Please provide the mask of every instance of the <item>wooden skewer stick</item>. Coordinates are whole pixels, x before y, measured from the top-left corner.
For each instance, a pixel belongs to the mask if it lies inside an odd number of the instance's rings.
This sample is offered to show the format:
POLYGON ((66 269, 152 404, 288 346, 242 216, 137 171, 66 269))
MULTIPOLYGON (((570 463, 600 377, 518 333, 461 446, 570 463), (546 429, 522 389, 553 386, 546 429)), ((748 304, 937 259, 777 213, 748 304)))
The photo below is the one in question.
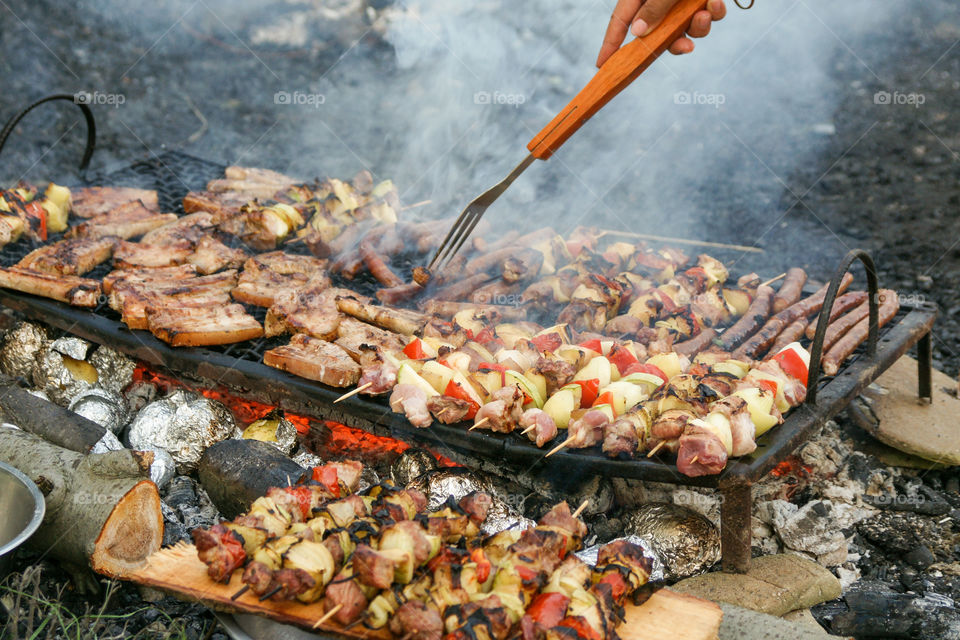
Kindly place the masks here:
POLYGON ((427 205, 432 203, 432 200, 428 199, 402 207, 400 211, 405 211, 427 205))
POLYGON ((784 278, 786 275, 786 273, 781 273, 781 274, 771 279, 760 284, 760 286, 768 286, 774 282, 784 278))
POLYGON ((575 518, 579 517, 580 515, 586 508, 590 503, 590 498, 586 498, 582 503, 572 514, 572 517, 575 518))
POLYGON ((697 461, 699 456, 697 455, 695 455, 690 461, 691 466, 693 464, 697 461))
POLYGON ((557 453, 564 448, 570 444, 575 440, 575 436, 570 436, 565 441, 558 445, 552 450, 545 455, 544 458, 548 458, 557 453))
POLYGON ((369 382, 356 388, 334 400, 333 403, 338 403, 348 398, 360 393, 364 390, 368 388, 373 385, 373 382, 369 382))
POLYGON ((335 606, 324 614, 321 618, 317 620, 312 627, 312 629, 316 629, 326 622, 336 614, 343 606, 342 603, 335 606))
POLYGON ((477 422, 467 430, 471 431, 478 428, 491 419, 487 417, 486 417, 477 422))
POLYGON ((245 585, 231 596, 231 600, 235 601, 237 599, 245 593, 250 589, 250 585, 245 585))
POLYGON ((537 425, 535 424, 528 427, 521 432, 521 435, 525 435, 535 429, 537 425))
POLYGON ((259 597, 259 601, 262 602, 267 600, 284 588, 283 585, 277 585, 276 587, 265 593, 259 597))
POLYGON ((662 440, 656 444, 647 454, 646 458, 650 458, 658 452, 660 448, 664 446, 667 440, 662 440))
POLYGON ((658 241, 668 243, 720 248, 755 253, 764 253, 765 250, 757 247, 713 242, 661 236, 627 231, 613 230, 605 230, 600 232, 599 237, 606 235, 614 235, 642 239, 658 241))

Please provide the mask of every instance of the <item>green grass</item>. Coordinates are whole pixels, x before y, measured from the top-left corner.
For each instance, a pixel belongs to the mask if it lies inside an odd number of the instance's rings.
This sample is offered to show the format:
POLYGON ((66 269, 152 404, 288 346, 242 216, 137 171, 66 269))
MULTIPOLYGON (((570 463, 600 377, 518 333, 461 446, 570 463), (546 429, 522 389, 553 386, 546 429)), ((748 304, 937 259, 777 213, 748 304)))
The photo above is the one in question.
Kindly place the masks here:
POLYGON ((63 582, 44 588, 40 566, 31 566, 18 573, 11 574, 0 586, 0 601, 7 612, 7 618, 0 629, 0 638, 23 640, 119 640, 126 638, 168 640, 187 640, 183 621, 175 619, 162 612, 156 620, 145 628, 135 632, 127 627, 133 617, 151 608, 148 606, 118 615, 110 613, 111 602, 120 584, 114 581, 107 581, 105 589, 95 602, 86 602, 82 611, 72 610, 63 602, 70 583, 63 582))

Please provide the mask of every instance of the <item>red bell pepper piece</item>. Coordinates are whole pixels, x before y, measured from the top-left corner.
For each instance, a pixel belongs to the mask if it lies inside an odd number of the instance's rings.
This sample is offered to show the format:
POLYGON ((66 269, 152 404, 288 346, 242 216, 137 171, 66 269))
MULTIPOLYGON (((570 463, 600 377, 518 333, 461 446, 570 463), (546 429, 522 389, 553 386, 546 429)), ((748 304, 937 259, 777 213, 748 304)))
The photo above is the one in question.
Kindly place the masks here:
POLYGON ((482 344, 489 342, 496 338, 494 331, 492 327, 486 327, 474 336, 474 340, 479 343, 482 344))
POLYGON ((631 373, 645 373, 654 375, 662 379, 664 383, 668 382, 668 378, 664 372, 657 366, 649 364, 636 362, 636 364, 630 365, 622 375, 628 375, 631 373))
POLYGON ((409 359, 422 359, 426 357, 426 354, 423 349, 421 340, 419 338, 415 338, 403 348, 403 352, 409 359))
POLYGON ((806 386, 808 377, 808 368, 805 362, 793 348, 786 348, 772 358, 777 362, 785 373, 801 382, 806 386))
POLYGON ((536 580, 538 573, 529 568, 521 565, 515 567, 518 575, 524 583, 528 583, 533 582, 536 580))
MULTIPOLYGON (((608 391, 599 395, 591 406, 595 406, 603 404, 609 404, 613 410, 614 404, 614 397, 612 392, 608 391)), ((614 408, 614 414, 616 417, 616 412, 614 408)))
POLYGON ((467 419, 473 419, 480 407, 470 395, 464 390, 460 384, 450 380, 447 385, 444 391, 444 395, 466 401, 470 407, 465 417, 467 419))
POLYGON ((638 358, 627 347, 620 345, 614 345, 607 357, 609 361, 615 365, 622 376, 629 366, 638 362, 638 358))
POLYGON ((769 390, 775 395, 777 394, 779 386, 775 381, 767 379, 761 379, 757 381, 757 386, 765 390, 769 390))
POLYGON ((596 352, 602 354, 602 345, 600 339, 593 339, 580 343, 578 346, 595 351, 596 352))
POLYGON ((338 478, 338 473, 336 467, 329 465, 324 465, 313 468, 312 476, 313 480, 318 482, 327 488, 335 498, 339 498, 341 493, 338 478))
POLYGON ((565 627, 573 630, 581 640, 602 640, 599 632, 591 627, 583 617, 577 616, 564 617, 557 626, 565 627))
POLYGON ((535 622, 548 629, 557 626, 564 617, 570 598, 563 593, 555 592, 553 593, 540 593, 536 595, 528 608, 526 612, 535 622))
POLYGON ((46 211, 39 202, 32 202, 25 204, 24 211, 30 216, 38 218, 39 222, 39 233, 41 240, 46 241, 48 236, 47 229, 47 213, 46 211))
POLYGON ((575 381, 575 384, 581 385, 582 390, 581 401, 580 408, 587 408, 592 406, 597 397, 599 389, 599 379, 592 379, 586 380, 575 381))
POLYGON ((628 591, 628 585, 621 574, 616 571, 610 571, 601 578, 598 583, 610 585, 613 598, 618 601, 628 591))
POLYGON ((554 351, 560 347, 562 343, 561 337, 556 332, 534 337, 530 340, 540 353, 541 352, 554 351))
POLYGON ((477 548, 472 551, 470 555, 471 560, 476 563, 476 577, 478 582, 482 584, 489 578, 491 570, 491 564, 485 555, 482 548, 477 548))
MULTIPOLYGON (((304 521, 306 521, 312 514, 312 495, 310 490, 305 486, 296 486, 286 487, 285 491, 296 498, 304 521)), ((333 473, 336 473, 335 468, 333 473)))

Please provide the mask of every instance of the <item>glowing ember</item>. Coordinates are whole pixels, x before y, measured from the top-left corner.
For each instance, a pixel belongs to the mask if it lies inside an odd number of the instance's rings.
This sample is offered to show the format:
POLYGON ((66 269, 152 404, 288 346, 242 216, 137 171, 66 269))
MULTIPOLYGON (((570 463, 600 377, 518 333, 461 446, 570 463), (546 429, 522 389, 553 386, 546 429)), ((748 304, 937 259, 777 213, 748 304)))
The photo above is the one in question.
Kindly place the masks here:
MULTIPOLYGON (((134 372, 133 383, 146 382, 156 386, 165 393, 173 389, 181 388, 193 390, 208 398, 221 402, 231 410, 240 423, 249 424, 269 413, 275 407, 251 399, 239 397, 223 387, 204 389, 195 388, 175 377, 158 372, 140 364, 134 372)), ((388 454, 398 455, 409 449, 410 445, 402 441, 373 434, 338 423, 324 420, 324 425, 330 432, 324 443, 326 448, 344 456, 361 456, 366 452, 376 452, 377 456, 388 454)), ((311 417, 285 412, 285 417, 296 426, 298 433, 302 436, 311 431, 311 424, 318 422, 311 417)), ((441 466, 459 466, 445 457, 434 453, 441 466)))
POLYGON ((776 477, 792 476, 797 477, 807 477, 812 471, 812 467, 803 464, 799 458, 795 456, 789 456, 770 471, 770 475, 776 477))

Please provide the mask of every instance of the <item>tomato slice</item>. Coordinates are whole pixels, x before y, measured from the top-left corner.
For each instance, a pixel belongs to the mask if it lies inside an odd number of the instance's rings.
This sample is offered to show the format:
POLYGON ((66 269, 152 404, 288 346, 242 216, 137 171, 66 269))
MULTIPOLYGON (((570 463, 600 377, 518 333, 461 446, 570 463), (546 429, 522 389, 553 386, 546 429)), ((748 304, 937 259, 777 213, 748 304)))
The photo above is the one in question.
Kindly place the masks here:
POLYGON ((469 406, 465 419, 473 419, 480 407, 467 392, 463 389, 461 385, 450 379, 444 391, 444 395, 462 400, 468 402, 469 406))
POLYGON ((561 337, 556 332, 534 337, 530 340, 540 352, 554 351, 560 347, 562 343, 561 337))
POLYGON ((620 375, 627 375, 631 373, 645 373, 654 375, 662 379, 664 383, 668 382, 668 377, 659 367, 649 364, 637 362, 637 363, 631 365, 620 375))
POLYGON ((548 629, 556 626, 564 617, 571 598, 560 592, 554 592, 552 593, 540 593, 536 595, 528 608, 526 612, 536 622, 548 629))
POLYGON ((586 408, 591 407, 595 401, 596 401, 599 389, 599 379, 591 379, 585 380, 574 381, 574 383, 580 385, 582 389, 580 408, 586 408))
POLYGON ((635 355, 631 352, 629 348, 619 345, 614 345, 607 357, 609 361, 615 365, 622 376, 624 375, 627 368, 638 361, 635 355))
POLYGON ((791 348, 786 348, 772 358, 777 362, 786 374, 798 380, 806 386, 808 377, 808 369, 806 364, 797 352, 791 348))
POLYGON ((415 338, 404 347, 403 352, 409 359, 422 359, 426 357, 426 355, 422 347, 422 343, 419 338, 415 338))

